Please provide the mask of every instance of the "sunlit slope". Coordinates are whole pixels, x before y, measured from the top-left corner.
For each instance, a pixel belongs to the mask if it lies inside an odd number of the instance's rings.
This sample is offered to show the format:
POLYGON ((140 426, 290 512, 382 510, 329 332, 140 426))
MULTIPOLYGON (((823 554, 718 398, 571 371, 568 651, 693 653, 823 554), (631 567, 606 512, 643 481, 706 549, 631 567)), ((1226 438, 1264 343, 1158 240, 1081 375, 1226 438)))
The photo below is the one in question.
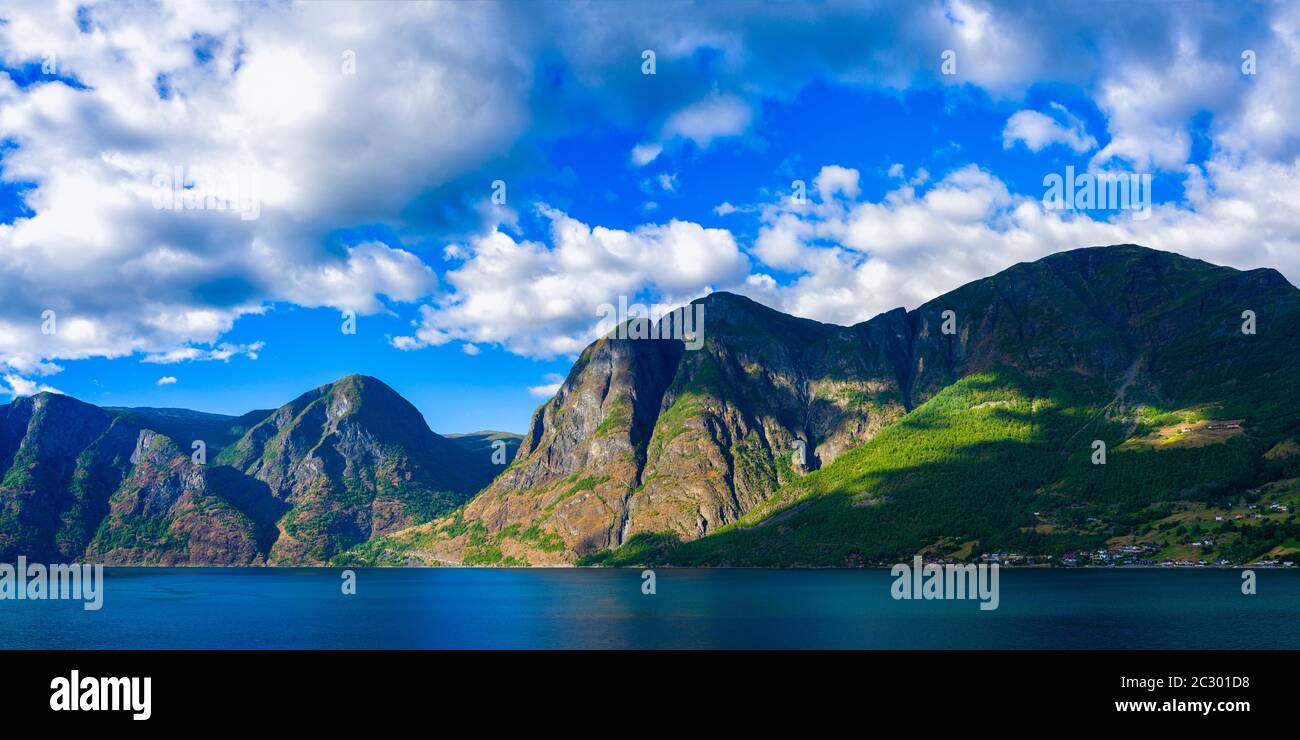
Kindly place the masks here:
POLYGON ((597 553, 583 561, 590 564, 753 565, 760 566, 868 564, 906 559, 916 552, 966 559, 982 552, 1053 553, 1099 544, 1163 513, 1160 501, 1215 501, 1287 474, 1287 462, 1264 459, 1278 434, 1242 435, 1205 447, 1153 450, 1120 446, 1131 433, 1144 433, 1155 421, 1133 423, 1107 407, 1114 398, 1102 385, 1079 376, 1064 381, 1033 378, 1007 367, 962 378, 860 448, 787 487, 735 524, 702 539, 684 543, 662 535, 644 535, 617 551, 597 553), (1094 439, 1109 443, 1106 464, 1093 464, 1094 439))

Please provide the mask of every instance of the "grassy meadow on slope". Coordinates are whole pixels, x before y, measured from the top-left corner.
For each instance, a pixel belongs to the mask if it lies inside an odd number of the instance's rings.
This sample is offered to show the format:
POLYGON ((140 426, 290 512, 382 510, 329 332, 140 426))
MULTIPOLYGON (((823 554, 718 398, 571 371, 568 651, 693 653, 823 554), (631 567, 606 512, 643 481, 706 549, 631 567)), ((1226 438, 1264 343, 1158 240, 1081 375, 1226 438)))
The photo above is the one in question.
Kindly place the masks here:
MULTIPOLYGON (((1169 515, 1171 502, 1226 505, 1225 492, 1244 490, 1297 471, 1291 459, 1258 464, 1273 442, 1244 434, 1211 446, 1147 450, 1121 448, 1131 424, 1104 409, 1111 399, 1105 388, 1082 379, 1069 385, 1053 384, 1002 368, 962 379, 863 446, 786 488, 739 522, 699 540, 683 543, 664 536, 639 535, 622 548, 586 557, 583 564, 624 565, 654 563, 681 565, 855 565, 900 561, 917 552, 966 559, 987 551, 1058 555, 1068 550, 1099 546, 1169 515), (1105 440, 1111 448, 1105 465, 1092 464, 1092 440, 1105 440)), ((1180 415, 1169 412, 1140 421, 1135 433, 1180 415)), ((1228 548, 1235 534, 1223 545, 1240 558, 1261 554, 1228 548)), ((1263 539, 1252 550, 1268 551, 1263 539)))

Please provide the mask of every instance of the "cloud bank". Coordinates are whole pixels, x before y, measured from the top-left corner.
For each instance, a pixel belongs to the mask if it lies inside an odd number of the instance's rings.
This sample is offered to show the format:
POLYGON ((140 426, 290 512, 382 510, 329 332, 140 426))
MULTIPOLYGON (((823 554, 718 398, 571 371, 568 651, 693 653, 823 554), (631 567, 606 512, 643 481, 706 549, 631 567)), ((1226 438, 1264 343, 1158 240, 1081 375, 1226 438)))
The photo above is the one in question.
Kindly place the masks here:
MULTIPOLYGON (((234 322, 287 304, 371 313, 418 306, 418 320, 392 346, 406 351, 458 341, 469 355, 488 345, 535 358, 573 355, 594 337, 597 307, 625 295, 674 304, 720 288, 741 291, 794 314, 847 324, 899 305, 910 306, 1019 261, 1082 245, 1137 242, 1239 267, 1273 266, 1300 282, 1300 85, 1300 5, 1205 6, 1192 18, 1170 6, 1118 6, 1103 14, 1087 3, 1061 4, 1045 15, 1033 4, 953 1, 928 3, 727 6, 603 4, 538 8, 504 4, 30 4, 0 13, 0 180, 24 206, 0 226, 0 370, 9 394, 36 393, 66 360, 131 357, 160 364, 256 357, 263 344, 228 341, 234 322), (663 204, 646 223, 613 227, 541 202, 515 206, 541 215, 550 231, 531 240, 486 199, 496 174, 538 164, 524 155, 541 137, 582 134, 582 113, 596 106, 628 134, 628 168, 689 167, 693 155, 737 142, 762 145, 765 103, 793 100, 815 80, 856 89, 968 86, 1009 109, 1001 140, 1005 149, 1076 156, 1079 168, 1152 170, 1185 180, 1183 202, 1159 204, 1145 222, 1114 214, 1054 212, 989 169, 971 163, 928 176, 921 161, 896 164, 897 185, 882 196, 864 196, 859 162, 824 161, 804 200, 780 193, 759 202, 725 202, 712 222, 679 218, 663 204), (1104 117, 1104 130, 1088 126, 1064 104, 1028 105, 1026 94, 1036 84, 1077 87, 1104 117), (157 208, 161 181, 170 193, 213 193, 212 209, 157 208), (646 47, 659 56, 655 84, 647 94, 639 62, 646 47), (394 237, 349 236, 357 227, 385 225, 394 237), (945 49, 955 52, 956 75, 941 75, 938 59, 945 49), (1208 114, 1198 159, 1191 121, 1208 114), (566 84, 557 87, 546 70, 562 65, 566 84), (1247 49, 1258 70, 1243 71, 1247 49)), ((676 172, 652 174, 664 194, 678 194, 676 172)))

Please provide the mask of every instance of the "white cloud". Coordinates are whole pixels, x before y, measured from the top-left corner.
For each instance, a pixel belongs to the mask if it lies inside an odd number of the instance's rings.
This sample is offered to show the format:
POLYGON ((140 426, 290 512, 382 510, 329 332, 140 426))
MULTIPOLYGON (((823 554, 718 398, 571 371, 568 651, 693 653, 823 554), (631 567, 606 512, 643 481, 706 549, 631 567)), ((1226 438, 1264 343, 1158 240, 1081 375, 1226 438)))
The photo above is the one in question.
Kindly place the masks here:
MULTIPOLYGON (((659 157, 666 145, 679 141, 689 140, 702 149, 708 148, 716 139, 736 136, 745 132, 752 122, 753 114, 749 103, 737 95, 723 95, 715 91, 706 97, 682 107, 670 115, 661 127, 657 141, 648 141, 635 146, 630 153, 631 162, 638 167, 645 166, 659 157)), ((675 188, 675 183, 664 182, 664 175, 659 175, 664 190, 670 191, 675 188)))
POLYGON ((1265 36, 1263 48, 1255 48, 1257 65, 1256 74, 1248 77, 1237 70, 1237 74, 1224 80, 1231 90, 1243 90, 1241 104, 1236 114, 1222 130, 1218 143, 1227 150, 1237 153, 1253 151, 1265 156, 1278 159, 1295 158, 1300 139, 1300 87, 1296 83, 1294 70, 1300 67, 1300 4, 1285 3, 1275 6, 1275 15, 1269 19, 1270 36, 1265 36))
POLYGON ((662 145, 655 143, 648 143, 646 144, 639 144, 634 147, 630 156, 633 163, 638 166, 644 166, 657 158, 662 151, 662 145))
POLYGON ((647 224, 630 231, 589 226, 549 206, 538 209, 551 223, 550 245, 519 240, 495 228, 460 248, 464 262, 444 276, 450 291, 434 306, 422 306, 420 322, 414 335, 393 338, 393 346, 407 350, 454 341, 499 344, 519 354, 542 357, 576 354, 596 337, 597 308, 604 304, 616 304, 619 296, 637 296, 647 291, 663 302, 684 302, 717 288, 744 280, 750 264, 728 231, 675 220, 663 225, 647 224))
POLYGON ((856 199, 860 191, 859 183, 860 177, 858 170, 833 165, 822 168, 814 179, 813 184, 822 201, 829 201, 838 194, 850 199, 856 199))
POLYGON ((175 364, 184 362, 205 361, 227 361, 233 357, 244 356, 251 360, 256 360, 261 349, 266 345, 263 341, 249 344, 243 344, 221 343, 213 347, 205 348, 191 346, 178 348, 167 352, 146 355, 141 362, 159 364, 175 364))
MULTIPOLYGON (((524 6, 477 4, 99 4, 89 8, 90 31, 77 29, 77 4, 33 3, 1 13, 0 61, 17 68, 56 51, 60 72, 83 81, 85 90, 54 82, 22 88, 0 73, 0 137, 16 144, 2 155, 6 180, 36 183, 24 198, 36 215, 0 225, 0 366, 11 389, 57 372, 59 359, 140 354, 153 363, 224 358, 223 339, 236 320, 277 301, 376 312, 392 301, 426 303, 412 335, 391 340, 402 350, 443 343, 498 344, 524 354, 551 356, 576 352, 591 336, 594 307, 624 293, 677 302, 717 287, 739 286, 799 314, 851 321, 881 307, 910 304, 1015 261, 1082 244, 1135 240, 1241 266, 1276 265, 1296 280, 1300 90, 1289 71, 1300 66, 1300 10, 1295 6, 1206 6, 1191 17, 1173 7, 1117 6, 1102 14, 1086 3, 1064 3, 1046 15, 1030 7, 948 0, 900 8, 868 4, 755 5, 739 18, 731 8, 704 6, 689 14, 619 4, 537 13, 524 6), (540 47, 560 54, 584 102, 596 100, 635 142, 630 161, 644 167, 686 140, 703 149, 748 132, 767 101, 792 102, 811 80, 902 89, 915 82, 978 86, 1014 106, 1030 83, 1076 85, 1107 119, 1091 163, 1182 173, 1192 148, 1189 119, 1209 113, 1210 164, 1190 176, 1187 203, 1158 207, 1148 222, 1108 221, 1042 210, 1034 194, 1012 194, 998 177, 977 168, 958 169, 932 184, 924 168, 905 181, 901 162, 888 167, 898 186, 876 202, 863 201, 856 169, 828 166, 814 182, 809 204, 769 203, 753 245, 740 245, 730 232, 678 220, 623 230, 589 226, 554 211, 547 245, 493 227, 445 252, 457 265, 442 281, 414 253, 396 243, 333 243, 339 229, 382 223, 423 240, 427 197, 498 166, 529 131, 554 131, 567 109, 541 109, 532 74, 540 47), (248 174, 259 182, 260 218, 249 222, 230 212, 154 210, 152 177, 176 167, 248 174), (647 46, 659 52, 659 75, 626 78, 647 46), (1238 54, 1247 47, 1259 53, 1259 75, 1241 75, 1238 54), (939 53, 957 52, 957 75, 938 76, 939 53), (40 331, 45 309, 58 314, 58 333, 40 331), (342 51, 355 51, 357 74, 342 74, 342 51), (708 74, 681 74, 698 66, 700 49, 709 49, 708 74), (195 56, 196 38, 210 39, 207 62, 195 56), (784 288, 768 272, 796 275, 784 288)), ((1057 142, 1082 154, 1097 146, 1079 119, 1055 107, 1013 114, 1003 140, 1037 150, 1057 142)), ((717 215, 754 209, 723 203, 717 215)))
POLYGON ((7 295, 0 305, 0 367, 19 369, 34 362, 143 353, 153 358, 193 355, 192 346, 217 343, 237 319, 277 301, 371 312, 383 310, 385 301, 413 301, 426 297, 437 283, 433 271, 405 248, 377 243, 331 245, 327 237, 340 228, 379 222, 402 228, 413 200, 477 168, 526 130, 531 72, 520 47, 493 41, 504 8, 493 6, 395 5, 377 9, 353 4, 256 5, 163 4, 159 6, 87 5, 88 32, 78 30, 78 5, 50 3, 5 10, 0 28, 0 62, 17 68, 55 53, 60 73, 85 83, 82 90, 54 81, 22 88, 0 72, 0 137, 18 145, 2 154, 5 180, 36 183, 24 198, 35 214, 0 226, 0 281, 7 295), (235 173, 258 185, 260 218, 245 221, 232 212, 155 210, 155 176, 171 174, 177 166, 189 173, 235 173), (42 334, 39 316, 49 308, 60 317, 57 334, 42 334), (356 75, 342 73, 343 50, 355 52, 356 75), (194 52, 200 38, 211 55, 205 62, 194 52))
POLYGON ((5 384, 0 386, 0 395, 7 395, 13 398, 24 396, 29 396, 44 392, 61 393, 58 389, 48 385, 38 383, 14 374, 6 374, 1 377, 5 384))
POLYGON ((179 379, 173 376, 164 376, 159 378, 156 384, 161 387, 161 386, 172 385, 177 383, 179 379))
POLYGON ((564 380, 564 376, 556 373, 550 373, 545 376, 545 381, 542 385, 532 386, 528 388, 530 395, 541 398, 549 398, 555 395, 559 390, 561 385, 564 380))
POLYGON ((678 137, 691 140, 701 148, 707 147, 717 138, 737 135, 745 131, 752 119, 752 111, 743 100, 735 96, 714 94, 673 114, 666 122, 663 133, 666 138, 678 137))
POLYGON ((802 316, 842 324, 856 323, 898 306, 912 308, 940 294, 1023 261, 1082 246, 1137 243, 1244 269, 1273 266, 1295 283, 1300 283, 1300 214, 1292 205, 1300 200, 1300 161, 1284 164, 1258 162, 1246 164, 1215 159, 1202 172, 1192 169, 1186 203, 1155 205, 1148 220, 1136 220, 1127 215, 1047 210, 1039 198, 1011 194, 999 178, 973 166, 957 169, 921 192, 907 183, 876 202, 809 201, 801 207, 785 199, 768 207, 753 251, 768 264, 797 273, 793 284, 780 285, 760 273, 738 289, 777 308, 802 316))
MULTIPOLYGON (((960 83, 971 82, 998 91, 1025 85, 1044 65, 1038 64, 1045 56, 1041 40, 1021 26, 1012 10, 1000 10, 991 5, 963 0, 949 0, 929 6, 932 24, 929 32, 943 41, 956 55, 956 74, 942 77, 944 82, 960 83)), ((936 51, 933 63, 937 67, 940 59, 936 51)))
POLYGON ((1034 110, 1021 110, 1010 117, 1003 131, 1003 148, 1010 149, 1017 142, 1022 142, 1030 151, 1037 152, 1052 144, 1063 144, 1077 153, 1086 152, 1096 147, 1097 141, 1087 133, 1083 122, 1071 114, 1061 105, 1054 103, 1050 105, 1061 121, 1034 110))

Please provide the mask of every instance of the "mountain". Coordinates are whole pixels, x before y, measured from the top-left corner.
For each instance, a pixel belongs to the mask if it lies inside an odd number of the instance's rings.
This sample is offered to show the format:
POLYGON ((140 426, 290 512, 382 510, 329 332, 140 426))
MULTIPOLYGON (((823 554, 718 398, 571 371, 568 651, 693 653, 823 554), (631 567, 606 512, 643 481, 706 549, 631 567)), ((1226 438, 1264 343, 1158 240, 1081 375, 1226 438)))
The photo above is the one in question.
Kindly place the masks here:
POLYGON ((458 538, 466 544, 464 562, 505 562, 553 562, 553 556, 617 546, 639 531, 670 531, 689 539, 734 521, 798 476, 861 443, 907 410, 893 372, 894 336, 837 327, 785 315, 733 294, 716 293, 703 300, 707 327, 701 351, 689 351, 677 340, 601 339, 582 353, 556 396, 536 413, 514 464, 459 516, 472 526, 458 538), (800 462, 793 459, 796 439, 805 441, 806 454, 800 462))
POLYGON ((271 499, 284 510, 278 521, 279 535, 270 556, 273 561, 323 561, 358 542, 423 521, 455 508, 479 489, 484 481, 483 467, 460 465, 466 449, 431 431, 417 409, 381 381, 366 376, 351 376, 304 394, 263 420, 217 458, 217 465, 233 468, 264 485, 271 499))
POLYGON ((471 435, 455 442, 431 431, 417 409, 381 381, 366 376, 350 376, 302 395, 279 409, 233 417, 176 409, 102 409, 66 396, 42 393, 0 407, 0 561, 23 555, 47 561, 86 560, 113 564, 218 565, 320 563, 371 538, 430 520, 463 504, 503 468, 491 460, 495 438, 510 443, 508 434, 490 439, 471 435), (195 451, 200 439, 206 446, 206 460, 195 451))
POLYGON ((537 411, 513 464, 461 512, 369 543, 364 555, 379 562, 832 565, 892 562, 920 551, 962 559, 987 551, 1058 555, 1069 549, 1125 545, 1171 557, 1199 553, 1228 559, 1300 550, 1300 530, 1293 518, 1255 518, 1251 506, 1300 503, 1297 458, 1300 405, 1291 392, 1300 380, 1300 293, 1273 269, 1240 271, 1130 244, 1065 251, 963 286, 911 311, 896 309, 849 328, 789 317, 738 296, 718 292, 700 300, 705 316, 703 347, 693 352, 680 340, 602 338, 584 351, 554 398, 537 411), (1222 531, 1213 547, 1187 544, 1190 529, 1222 531), (1106 445, 1106 463, 1093 464, 1097 441, 1106 445))
POLYGON ((82 555, 108 509, 108 500, 127 473, 139 429, 127 420, 66 396, 44 393, 0 406, 0 542, 0 560, 10 560, 22 553, 37 561, 61 561, 75 559, 82 555))

